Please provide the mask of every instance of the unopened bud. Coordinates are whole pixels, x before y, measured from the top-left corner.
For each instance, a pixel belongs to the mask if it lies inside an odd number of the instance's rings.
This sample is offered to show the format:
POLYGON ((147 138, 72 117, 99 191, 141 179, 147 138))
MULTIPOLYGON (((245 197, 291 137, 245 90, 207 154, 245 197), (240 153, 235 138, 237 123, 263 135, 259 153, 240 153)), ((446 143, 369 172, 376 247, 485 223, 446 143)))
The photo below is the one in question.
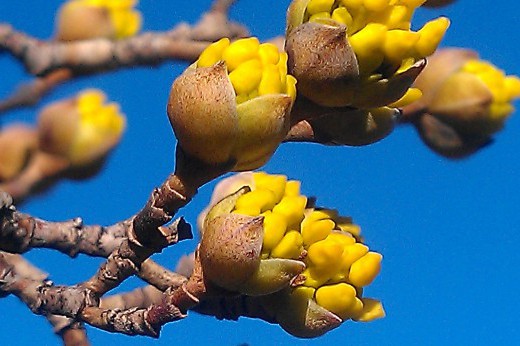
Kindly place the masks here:
POLYGON ((222 200, 210 209, 206 216, 204 224, 204 230, 199 251, 202 267, 206 276, 212 282, 218 286, 230 291, 234 291, 249 295, 264 295, 276 292, 288 286, 289 282, 305 269, 305 264, 300 261, 285 259, 261 259, 261 251, 264 240, 263 216, 248 216, 235 213, 231 213, 240 197, 249 192, 249 188, 245 187, 222 200))
MULTIPOLYGON (((435 51, 449 25, 449 20, 442 17, 429 22, 417 32, 410 30, 412 17, 416 9, 423 1, 408 2, 404 5, 399 2, 379 1, 339 1, 317 0, 296 0, 291 3, 288 11, 286 35, 289 58, 289 69, 303 86, 299 88, 302 95, 314 102, 323 106, 338 107, 349 106, 359 108, 375 108, 389 105, 403 98, 417 76, 425 65, 424 59, 435 51), (318 71, 313 74, 307 71, 318 71)), ((415 101, 409 97, 405 101, 410 102, 415 101)))
POLYGON ((217 203, 207 214, 200 250, 202 268, 212 282, 221 287, 248 295, 264 295, 262 302, 280 326, 293 335, 305 338, 317 337, 335 328, 348 319, 368 321, 385 316, 381 305, 369 303, 366 307, 364 302, 378 302, 373 300, 363 300, 362 294, 363 288, 371 283, 380 271, 382 255, 369 250, 361 241, 358 227, 352 224, 349 218, 340 217, 336 211, 327 209, 318 209, 307 205, 307 198, 299 193, 299 183, 277 175, 272 176, 262 172, 255 172, 249 185, 217 203))
POLYGON ((54 103, 43 109, 39 116, 38 123, 38 128, 40 148, 49 153, 61 156, 69 161, 73 167, 80 167, 95 163, 102 159, 118 144, 125 127, 125 117, 120 113, 118 104, 112 103, 106 104, 106 97, 101 91, 92 89, 84 91, 73 98, 54 103))
POLYGON ((501 129, 514 109, 512 102, 520 96, 520 79, 515 76, 507 76, 504 72, 487 62, 480 60, 475 52, 462 49, 445 49, 432 56, 429 64, 416 81, 415 86, 421 90, 424 97, 408 107, 423 110, 427 118, 417 121, 417 126, 428 145, 447 156, 461 157, 476 151, 479 147, 488 142, 492 135, 501 129), (438 121, 432 120, 429 116, 435 117, 438 121))
POLYGON ((294 77, 288 75, 286 66, 287 56, 271 44, 260 44, 256 38, 247 38, 230 43, 229 39, 223 39, 209 46, 201 55, 198 61, 187 69, 173 84, 168 103, 168 115, 181 148, 188 154, 210 164, 220 164, 232 161, 236 162, 232 170, 238 171, 258 168, 268 160, 284 138, 289 129, 289 115, 296 93, 294 77))
POLYGON ((139 30, 141 26, 141 14, 133 9, 136 4, 137 0, 69 0, 62 5, 58 12, 56 22, 56 36, 58 40, 65 41, 71 41, 97 38, 120 39, 135 35, 139 30))

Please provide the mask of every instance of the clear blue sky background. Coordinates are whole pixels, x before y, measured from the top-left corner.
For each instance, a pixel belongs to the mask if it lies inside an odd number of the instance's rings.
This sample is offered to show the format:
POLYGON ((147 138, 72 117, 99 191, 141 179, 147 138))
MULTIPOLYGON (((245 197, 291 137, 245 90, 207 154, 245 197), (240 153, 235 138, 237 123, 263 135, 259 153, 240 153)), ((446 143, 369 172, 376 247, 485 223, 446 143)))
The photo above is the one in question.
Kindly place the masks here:
MULTIPOLYGON (((347 323, 324 337, 312 341, 294 339, 277 327, 259 321, 243 319, 239 322, 223 322, 193 313, 185 320, 165 326, 159 340, 115 335, 89 328, 88 332, 94 346, 115 343, 126 345, 216 344, 233 346, 244 342, 254 346, 291 344, 298 345, 426 345, 459 344, 483 345, 520 343, 518 287, 520 283, 520 212, 519 151, 520 116, 515 114, 493 144, 470 159, 454 162, 441 158, 427 149, 412 128, 399 128, 388 138, 377 144, 363 148, 331 147, 288 143, 279 149, 265 170, 302 180, 303 193, 318 196, 319 205, 337 208, 360 224, 369 244, 384 255, 382 274, 366 291, 368 296, 382 298, 387 312, 387 318, 369 324, 347 323)), ((165 114, 165 105, 171 82, 186 65, 169 62, 159 67, 120 71, 74 81, 55 90, 44 103, 67 96, 87 87, 97 87, 106 91, 111 99, 120 103, 128 118, 128 129, 120 146, 108 161, 105 171, 86 182, 62 181, 43 195, 34 198, 20 209, 50 221, 82 216, 87 223, 110 224, 134 214, 143 205, 152 189, 163 181, 173 167, 175 141, 165 114)), ((453 21, 443 45, 470 47, 511 74, 520 75, 517 1, 480 2, 460 0, 457 4, 441 10, 421 10, 416 14, 415 28, 441 14, 448 15, 453 21)), ((45 319, 34 315, 13 296, 0 301, 0 340, 1 345, 56 344, 60 341, 53 335, 45 319)), ((54 14, 60 1, 0 1, 0 20, 43 39, 52 36, 54 14)), ((255 35, 265 40, 284 31, 285 9, 289 1, 264 1, 240 0, 232 12, 232 18, 247 24, 255 35)), ((179 21, 195 22, 201 12, 210 6, 210 0, 179 1, 142 0, 139 7, 144 16, 144 30, 165 30, 179 21)), ((74 260, 51 251, 31 251, 27 257, 50 274, 57 284, 73 284, 86 279, 96 270, 101 260, 82 256, 74 260)), ((29 79, 20 65, 6 55, 0 55, 0 97, 5 97, 18 82, 29 79)), ((178 258, 194 249, 196 241, 186 241, 156 257, 158 261, 173 268, 178 258)), ((194 223, 198 212, 207 203, 213 184, 209 184, 181 214, 194 223)), ((13 112, 0 118, 1 126, 17 120, 33 122, 40 107, 13 112)), ((128 290, 141 284, 137 279, 121 287, 128 290)))

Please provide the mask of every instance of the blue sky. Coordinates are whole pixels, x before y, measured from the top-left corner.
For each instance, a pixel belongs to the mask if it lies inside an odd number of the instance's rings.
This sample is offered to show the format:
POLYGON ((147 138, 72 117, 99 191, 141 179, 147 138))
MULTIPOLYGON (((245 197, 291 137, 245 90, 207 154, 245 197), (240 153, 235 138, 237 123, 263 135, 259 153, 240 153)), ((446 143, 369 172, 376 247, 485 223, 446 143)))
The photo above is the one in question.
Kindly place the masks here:
MULTIPOLYGON (((520 234, 520 171, 519 148, 520 117, 515 113, 493 144, 471 158, 460 161, 447 161, 426 148, 412 127, 398 128, 391 136, 376 144, 362 148, 332 147, 304 144, 284 144, 264 169, 271 173, 281 173, 302 181, 303 193, 317 196, 319 205, 336 208, 346 215, 351 215, 362 228, 368 244, 384 255, 382 273, 365 292, 382 300, 387 312, 387 318, 367 324, 347 323, 318 340, 300 340, 290 337, 278 327, 259 321, 243 319, 239 322, 223 322, 191 313, 187 319, 165 326, 159 340, 115 335, 89 328, 88 332, 94 346, 112 343, 127 345, 213 344, 232 345, 247 343, 253 346, 292 344, 305 345, 359 344, 366 345, 514 344, 520 342, 517 315, 520 304, 517 292, 520 281, 520 234)), ((128 129, 120 146, 109 159, 105 171, 85 182, 62 181, 44 194, 31 199, 21 210, 49 220, 63 220, 81 215, 87 223, 110 224, 134 214, 143 205, 153 187, 158 186, 173 168, 175 142, 165 113, 166 101, 171 83, 186 65, 169 62, 158 67, 119 71, 74 81, 55 90, 44 102, 69 96, 86 87, 99 87, 121 105, 128 118, 128 129)), ((519 75, 520 35, 515 19, 518 2, 505 0, 492 3, 462 0, 443 10, 419 10, 414 21, 416 29, 427 20, 443 14, 452 18, 452 24, 442 45, 472 48, 510 74, 519 75)), ((54 344, 58 342, 44 319, 33 314, 14 297, 0 300, 0 333, 3 345, 54 344)), ((0 2, 0 20, 38 37, 47 38, 52 35, 54 14, 60 2, 25 0, 0 2)), ((289 1, 262 1, 240 0, 232 12, 232 18, 248 25, 253 34, 265 39, 281 34, 284 28, 285 9, 289 1)), ((182 1, 142 0, 139 7, 144 16, 144 30, 164 30, 182 20, 193 23, 210 4, 209 0, 182 1)), ((74 260, 50 251, 40 250, 27 254, 29 259, 51 274, 51 279, 58 284, 73 284, 86 279, 96 270, 101 260, 81 256, 74 260)), ((6 55, 0 55, 0 97, 5 97, 18 82, 29 79, 20 65, 6 55)), ((208 200, 213 184, 208 184, 180 214, 192 222, 208 200)), ((193 250, 196 242, 188 241, 165 251, 156 260, 172 268, 180 256, 193 250)), ((39 107, 9 113, 0 119, 1 126, 17 120, 33 123, 39 107)), ((121 286, 123 291, 141 284, 137 279, 121 286)))

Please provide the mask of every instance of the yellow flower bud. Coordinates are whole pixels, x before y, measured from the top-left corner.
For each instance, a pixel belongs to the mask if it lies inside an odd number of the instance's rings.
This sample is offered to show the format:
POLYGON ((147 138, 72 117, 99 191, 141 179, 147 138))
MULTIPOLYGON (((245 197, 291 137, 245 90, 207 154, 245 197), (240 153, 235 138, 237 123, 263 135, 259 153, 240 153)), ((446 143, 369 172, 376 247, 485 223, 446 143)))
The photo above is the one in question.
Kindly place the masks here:
POLYGON ((293 226, 300 223, 303 219, 304 215, 303 214, 307 201, 307 197, 299 195, 301 196, 287 196, 283 197, 281 201, 273 207, 273 212, 284 216, 286 219, 289 226, 293 226))
POLYGON ((279 203, 284 194, 286 190, 287 177, 283 175, 271 175, 261 172, 256 172, 253 176, 254 185, 256 189, 266 189, 272 191, 274 194, 276 203, 279 203))
POLYGON ((36 131, 24 125, 16 124, 2 129, 0 133, 0 182, 8 180, 19 174, 25 166, 29 159, 32 153, 37 147, 38 140, 36 131))
MULTIPOLYGON (((280 237, 269 233, 272 231, 277 232, 264 223, 264 216, 248 216, 235 213, 230 213, 238 201, 249 193, 250 189, 246 187, 225 198, 212 207, 206 215, 203 234, 199 249, 200 261, 206 277, 216 285, 230 291, 236 291, 250 295, 266 295, 280 290, 288 286, 291 280, 304 270, 306 265, 302 262, 286 258, 268 259, 261 259, 261 252, 263 244, 273 242, 273 238, 264 241, 265 238, 276 237, 280 240, 283 236, 284 229, 280 237)), ((274 226, 278 226, 275 220, 268 217, 269 222, 274 221, 274 226)))
POLYGON ((285 235, 271 252, 271 256, 281 258, 297 259, 301 257, 303 253, 303 240, 299 232, 294 230, 286 233, 285 235))
POLYGON ((48 106, 40 113, 38 123, 39 140, 41 149, 53 154, 59 155, 67 159, 73 167, 83 166, 93 164, 104 158, 118 143, 125 127, 125 119, 119 110, 119 106, 115 103, 106 103, 106 96, 99 90, 91 89, 80 93, 74 98, 57 102, 48 106))
POLYGON ((409 106, 417 109, 421 109, 428 114, 420 118, 417 124, 420 133, 427 144, 436 151, 448 157, 458 157, 470 154, 489 142, 492 135, 502 129, 509 115, 515 110, 511 103, 520 96, 520 79, 515 76, 507 76, 504 72, 488 62, 479 60, 476 53, 461 49, 445 49, 432 56, 428 66, 416 81, 415 86, 422 91, 423 97, 409 106))
POLYGON ((352 286, 345 283, 340 283, 338 284, 328 285, 320 287, 316 292, 316 302, 323 307, 332 312, 344 320, 356 315, 360 312, 363 306, 362 302, 357 296, 357 290, 352 286))
POLYGON ((301 230, 302 237, 305 244, 309 245, 324 239, 329 235, 336 225, 331 219, 318 220, 314 221, 306 217, 302 223, 301 230))
POLYGON ((363 287, 369 285, 379 273, 381 268, 381 263, 382 257, 380 254, 373 252, 369 252, 359 259, 354 262, 351 267, 349 275, 349 281, 353 284, 358 287, 363 287))
POLYGON ((298 79, 300 93, 315 103, 329 107, 339 107, 374 108, 387 106, 399 100, 401 107, 415 100, 410 97, 404 97, 415 79, 424 66, 424 59, 435 51, 449 25, 449 20, 443 17, 429 22, 417 32, 411 30, 411 21, 414 11, 425 1, 398 1, 376 0, 354 1, 294 0, 289 7, 286 34, 286 48, 290 58, 289 70, 298 79))
POLYGON ((220 164, 230 162, 236 162, 232 170, 238 171, 258 168, 270 158, 289 130, 289 114, 296 95, 296 79, 287 73, 287 55, 270 43, 260 44, 257 38, 241 39, 231 43, 229 39, 225 38, 208 46, 202 53, 196 63, 189 67, 173 84, 168 105, 168 115, 181 148, 188 154, 210 164, 220 164))
POLYGON ((229 179, 247 182, 247 186, 221 200, 206 214, 205 229, 200 249, 203 271, 212 271, 207 277, 218 286, 247 295, 266 295, 262 301, 275 317, 276 321, 288 332, 298 337, 315 337, 323 334, 349 319, 368 321, 383 316, 384 310, 372 300, 362 298, 363 288, 372 282, 379 272, 382 255, 369 250, 361 241, 358 227, 352 223, 351 219, 339 216, 335 210, 313 208, 306 205, 307 198, 301 195, 298 181, 289 181, 282 176, 256 172, 245 181, 242 176, 229 179), (249 224, 254 221, 255 233, 251 232, 249 224), (256 210, 256 214, 240 215, 244 211, 251 212, 256 210))
POLYGON ((262 251, 268 253, 272 251, 283 239, 287 229, 287 222, 284 216, 274 213, 270 212, 264 216, 264 235, 263 242, 262 251))
POLYGON ((67 41, 81 40, 97 38, 121 39, 135 35, 140 30, 141 24, 141 16, 139 12, 133 9, 138 0, 69 0, 62 5, 58 12, 56 22, 56 36, 58 40, 67 41))

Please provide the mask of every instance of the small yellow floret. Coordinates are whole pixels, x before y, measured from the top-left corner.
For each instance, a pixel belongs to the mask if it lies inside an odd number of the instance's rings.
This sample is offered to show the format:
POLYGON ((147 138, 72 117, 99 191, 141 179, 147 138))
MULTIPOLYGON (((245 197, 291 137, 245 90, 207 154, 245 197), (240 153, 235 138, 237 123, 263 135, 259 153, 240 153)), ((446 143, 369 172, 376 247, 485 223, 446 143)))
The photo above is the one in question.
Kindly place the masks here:
POLYGON ((308 199, 304 196, 284 196, 280 202, 273 208, 273 212, 284 216, 286 219, 289 226, 299 225, 299 223, 303 220, 305 207, 308 199))
POLYGON ((308 249, 308 257, 311 262, 313 266, 325 270, 331 270, 332 267, 339 267, 340 262, 339 260, 343 252, 343 246, 336 242, 329 239, 325 239, 310 245, 308 249))
POLYGON ((346 269, 350 268, 352 264, 367 254, 369 249, 366 245, 359 243, 353 243, 345 248, 341 258, 342 264, 342 268, 346 269))
POLYGON ((300 186, 301 186, 300 182, 295 180, 290 180, 292 181, 288 181, 286 185, 284 195, 287 196, 292 196, 292 197, 301 195, 300 194, 300 186))
POLYGON ((383 24, 371 23, 355 34, 349 40, 352 47, 358 58, 358 63, 361 75, 369 75, 379 67, 384 60, 384 55, 382 50, 386 37, 387 29, 383 24))
POLYGON ((333 11, 333 12, 330 18, 338 22, 347 26, 347 28, 351 26, 353 19, 351 15, 345 7, 339 7, 333 11))
POLYGON ((319 12, 321 13, 317 13, 311 16, 309 20, 313 22, 320 22, 320 20, 324 20, 329 19, 331 18, 331 14, 327 12, 319 12))
POLYGON ((266 253, 270 252, 281 241, 285 234, 287 227, 287 223, 284 217, 278 214, 270 212, 264 216, 264 224, 263 222, 264 230, 264 234, 262 251, 266 253))
POLYGON ((269 65, 264 68, 262 75, 261 80, 258 86, 258 91, 259 95, 278 94, 283 92, 282 88, 280 71, 276 65, 269 65))
POLYGON ((287 75, 286 78, 286 91, 285 93, 294 100, 296 99, 297 89, 296 91, 296 86, 297 82, 296 78, 291 75, 287 75))
POLYGON ((352 264, 349 275, 349 281, 355 285, 355 286, 362 287, 369 285, 379 273, 381 268, 381 262, 382 258, 381 254, 373 252, 368 252, 367 254, 352 264))
POLYGON ((260 207, 258 206, 248 206, 246 207, 238 208, 233 211, 233 213, 238 214, 252 216, 259 216, 257 215, 261 214, 260 207))
POLYGON ((415 48, 421 58, 429 56, 434 53, 443 37, 450 24, 449 18, 441 17, 437 19, 429 22, 424 25, 423 28, 418 31, 420 38, 415 46, 415 48))
POLYGON ((327 209, 310 209, 308 213, 306 215, 306 219, 314 221, 326 219, 334 219, 338 218, 338 214, 337 210, 327 209))
POLYGON ((282 240, 278 244, 271 252, 271 256, 275 258, 281 258, 296 259, 300 258, 303 252, 303 240, 300 233, 294 230, 286 233, 282 240))
POLYGON ((262 63, 264 65, 277 65, 280 59, 280 54, 277 46, 271 43, 262 43, 264 44, 260 44, 258 52, 262 63))
POLYGON ((316 290, 316 302, 323 307, 332 312, 342 319, 344 320, 356 315, 362 311, 362 305, 357 295, 356 289, 351 285, 344 283, 340 283, 338 284, 322 286, 316 290))
POLYGON ((340 244, 345 247, 353 244, 356 243, 356 239, 351 235, 347 233, 336 231, 330 233, 327 237, 329 239, 340 244))
POLYGON ((265 189, 256 189, 239 197, 234 208, 238 209, 257 208, 262 212, 272 209, 276 203, 276 199, 275 195, 272 191, 265 189))
POLYGON ((386 39, 383 45, 383 50, 386 58, 392 63, 400 65, 403 60, 407 58, 412 54, 414 47, 420 38, 419 34, 415 32, 402 30, 389 30, 386 35, 386 39))
POLYGON ((306 219, 302 222, 301 229, 301 233, 303 238, 304 244, 309 245, 321 240, 325 239, 331 232, 334 229, 335 225, 334 221, 329 219, 319 220, 314 221, 306 219))
POLYGON ((333 4, 334 4, 334 0, 310 0, 308 4, 307 5, 307 10, 310 15, 313 15, 322 12, 331 12, 333 4))
POLYGON ((253 177, 256 189, 267 189, 273 192, 275 196, 276 204, 280 201, 284 194, 287 181, 287 177, 283 175, 270 175, 263 172, 253 172, 253 177))
POLYGON ((222 59, 222 55, 225 49, 229 47, 231 41, 227 38, 222 38, 222 39, 209 45, 201 54, 197 62, 197 67, 208 67, 213 65, 222 59))
POLYGON ((311 287, 300 286, 293 289, 290 295, 290 298, 293 303, 300 303, 295 305, 300 305, 300 304, 305 308, 306 308, 307 302, 311 299, 313 299, 316 291, 315 289, 311 287))
POLYGON ((262 66, 260 60, 248 60, 240 65, 230 72, 229 77, 232 84, 237 94, 248 94, 255 90, 259 85, 262 78, 262 66))
POLYGON ((253 37, 242 39, 232 42, 223 53, 222 58, 226 63, 228 70, 232 71, 237 68, 241 64, 252 59, 258 59, 259 55, 258 51, 260 44, 257 38, 253 37))

